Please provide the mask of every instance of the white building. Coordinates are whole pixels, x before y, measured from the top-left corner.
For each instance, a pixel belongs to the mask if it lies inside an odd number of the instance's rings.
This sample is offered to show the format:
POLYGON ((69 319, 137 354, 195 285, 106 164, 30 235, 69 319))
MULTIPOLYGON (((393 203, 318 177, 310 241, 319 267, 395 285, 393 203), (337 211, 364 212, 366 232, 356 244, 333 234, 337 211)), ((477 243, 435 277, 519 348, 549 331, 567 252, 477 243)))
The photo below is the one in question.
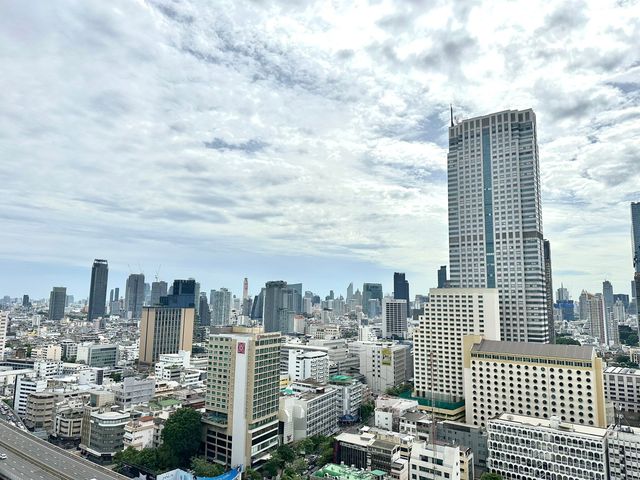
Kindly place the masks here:
POLYGON ((460 447, 422 442, 415 442, 411 450, 410 465, 410 476, 411 480, 461 480, 460 461, 460 447))
POLYGON ((414 330, 414 381, 416 397, 431 398, 432 394, 435 399, 456 402, 464 400, 463 336, 471 334, 481 335, 490 340, 500 340, 499 298, 497 289, 479 288, 445 288, 429 290, 429 302, 425 305, 424 314, 420 316, 419 326, 414 330))
POLYGON ((338 418, 336 410, 337 404, 337 391, 331 387, 319 386, 317 388, 300 393, 285 395, 280 398, 279 420, 284 424, 284 442, 288 443, 300 440, 315 435, 331 436, 338 430, 338 418))
POLYGON ((607 480, 607 430, 603 428, 565 423, 555 416, 547 419, 504 413, 498 417, 487 422, 489 455, 487 465, 490 471, 498 473, 505 479, 534 480, 546 479, 567 480, 607 480))
POLYGON ((6 344, 6 338, 8 326, 8 311, 0 311, 0 362, 4 359, 5 348, 6 344))
POLYGON ((536 118, 532 109, 522 110, 510 110, 464 120, 449 127, 448 178, 448 199, 450 278, 449 282, 452 287, 471 288, 498 288, 500 295, 501 338, 508 341, 549 342, 551 329, 547 314, 542 221, 540 201, 540 183, 536 118))
POLYGON ((360 342, 360 372, 365 378, 374 395, 383 393, 388 389, 402 384, 407 381, 406 372, 406 359, 409 346, 388 342, 360 342))
POLYGON ((602 360, 592 346, 558 345, 521 342, 504 342, 485 340, 478 336, 464 336, 465 361, 465 404, 467 424, 484 427, 488 420, 502 413, 523 415, 547 419, 558 415, 562 421, 583 425, 605 427, 607 423, 603 382, 602 360))
POLYGON ((38 392, 43 392, 47 386, 47 380, 43 378, 31 378, 23 376, 18 376, 16 380, 13 403, 13 408, 20 417, 25 417, 27 408, 27 402, 30 394, 38 392))
POLYGON ((211 290, 210 294, 211 316, 211 325, 215 326, 228 325, 231 312, 231 292, 226 288, 222 288, 219 290, 211 290))
POLYGON ((141 450, 145 448, 151 448, 154 444, 154 438, 155 424, 153 416, 144 416, 139 418, 130 420, 124 427, 124 434, 123 441, 125 449, 131 447, 137 450, 141 450))
POLYGON ((395 299, 391 297, 384 297, 382 301, 382 334, 383 338, 392 338, 396 337, 401 338, 405 338, 407 333, 407 307, 406 300, 402 299, 395 299))
POLYGON ((132 409, 134 406, 148 403, 154 397, 155 391, 155 378, 148 378, 140 379, 132 377, 125 377, 123 381, 117 384, 112 387, 115 397, 115 402, 125 410, 132 409))
POLYGON ((608 444, 609 480, 623 480, 640 479, 640 429, 626 426, 617 426, 609 429, 607 437, 608 444))
POLYGON ((335 375, 329 378, 329 385, 336 390, 337 413, 338 417, 344 417, 348 416, 356 418, 360 417, 360 408, 362 403, 365 385, 349 376, 343 375, 335 375))
POLYGON ((615 404, 616 409, 626 412, 631 412, 640 413, 640 370, 618 367, 607 367, 604 372, 605 399, 615 404))
POLYGON ((418 408, 418 402, 415 400, 408 400, 395 397, 381 396, 376 399, 374 415, 375 419, 375 427, 391 431, 399 432, 399 426, 400 418, 408 411, 414 410, 418 408))
POLYGON ((327 353, 319 351, 307 351, 299 349, 289 351, 288 374, 291 381, 311 379, 321 383, 326 383, 329 377, 329 362, 327 353))

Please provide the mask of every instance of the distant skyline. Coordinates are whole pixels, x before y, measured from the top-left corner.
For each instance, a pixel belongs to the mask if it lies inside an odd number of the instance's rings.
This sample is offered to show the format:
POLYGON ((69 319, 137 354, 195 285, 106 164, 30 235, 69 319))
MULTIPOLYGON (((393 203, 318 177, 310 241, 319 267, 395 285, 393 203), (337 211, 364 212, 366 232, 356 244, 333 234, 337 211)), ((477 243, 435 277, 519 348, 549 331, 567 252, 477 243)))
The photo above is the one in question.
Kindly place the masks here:
POLYGON ((296 282, 324 296, 331 288, 344 295, 349 281, 383 283, 385 293, 392 291, 393 271, 406 272, 413 296, 436 286, 439 265, 448 265, 446 159, 450 102, 457 117, 466 118, 507 109, 534 108, 538 121, 544 238, 551 240, 554 291, 562 282, 576 300, 582 288, 598 292, 607 278, 617 293, 629 293, 633 277, 630 202, 640 200, 640 59, 637 2, 609 1, 452 2, 444 1, 269 2, 147 1, 116 0, 108 2, 6 2, 0 21, 1 88, 4 93, 0 119, 0 149, 3 171, 0 201, 0 296, 47 298, 53 286, 63 286, 77 298, 88 297, 93 258, 109 260, 109 288, 124 287, 127 274, 142 271, 150 284, 159 265, 162 280, 195 277, 206 290, 225 286, 241 296, 243 276, 248 276, 252 295, 269 279, 296 282))

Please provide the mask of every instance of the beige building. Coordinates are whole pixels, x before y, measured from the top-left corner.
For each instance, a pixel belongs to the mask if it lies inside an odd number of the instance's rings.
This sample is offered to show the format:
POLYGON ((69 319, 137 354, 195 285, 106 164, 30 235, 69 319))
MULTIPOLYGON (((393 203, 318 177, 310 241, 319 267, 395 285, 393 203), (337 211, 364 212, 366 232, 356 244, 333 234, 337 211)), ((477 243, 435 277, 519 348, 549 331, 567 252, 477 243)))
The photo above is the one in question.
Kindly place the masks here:
POLYGON ((414 332, 414 375, 415 395, 421 398, 432 399, 444 402, 461 402, 464 398, 463 335, 482 335, 489 340, 500 340, 499 298, 497 289, 481 288, 444 288, 429 290, 429 301, 425 306, 424 314, 420 316, 419 325, 414 332))
POLYGON ((464 336, 464 365, 466 424, 485 427, 488 421, 504 413, 522 415, 545 419, 557 416, 561 421, 581 425, 605 427, 607 423, 603 379, 603 363, 592 346, 542 344, 523 342, 506 342, 486 340, 479 336, 464 336))
MULTIPOLYGON (((222 327, 215 329, 209 340, 209 365, 206 386, 205 409, 205 455, 207 460, 230 467, 241 465, 245 467, 261 465, 268 458, 269 450, 278 445, 279 384, 280 380, 279 368, 281 337, 279 332, 263 333, 262 327, 222 327)), ((335 397, 331 406, 335 409, 335 397)))
POLYGON ((26 412, 24 423, 30 430, 43 430, 48 432, 52 431, 53 427, 55 403, 55 393, 44 391, 42 392, 35 392, 29 395, 27 399, 26 412))
POLYGON ((192 344, 195 315, 195 308, 182 308, 166 306, 154 306, 152 307, 143 307, 140 326, 140 339, 139 362, 140 366, 148 366, 159 360, 160 354, 177 353, 181 350, 192 351, 192 344))

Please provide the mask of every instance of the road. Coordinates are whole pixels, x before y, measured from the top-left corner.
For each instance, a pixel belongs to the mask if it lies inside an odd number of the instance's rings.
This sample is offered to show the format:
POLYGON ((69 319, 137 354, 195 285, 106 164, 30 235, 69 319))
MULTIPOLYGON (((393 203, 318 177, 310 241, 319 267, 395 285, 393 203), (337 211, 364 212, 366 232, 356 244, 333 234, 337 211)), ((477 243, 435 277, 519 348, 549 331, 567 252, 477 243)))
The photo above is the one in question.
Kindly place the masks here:
POLYGON ((7 454, 8 458, 0 461, 0 473, 10 480, 115 480, 122 480, 127 478, 90 462, 82 458, 41 440, 30 434, 12 426, 0 420, 0 451, 7 454))

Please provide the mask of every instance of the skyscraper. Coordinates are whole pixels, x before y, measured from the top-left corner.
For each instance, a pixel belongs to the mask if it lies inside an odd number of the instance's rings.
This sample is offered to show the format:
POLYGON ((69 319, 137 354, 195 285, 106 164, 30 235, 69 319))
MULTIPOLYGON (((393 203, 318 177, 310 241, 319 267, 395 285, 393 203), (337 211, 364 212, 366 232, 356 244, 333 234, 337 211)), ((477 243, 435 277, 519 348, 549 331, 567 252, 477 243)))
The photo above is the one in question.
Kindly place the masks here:
POLYGON ((302 283, 292 284, 288 283, 286 290, 286 297, 287 299, 285 307, 290 310, 297 314, 303 313, 302 294, 302 283))
POLYGON ((406 300, 404 299, 385 297, 382 302, 382 332, 383 338, 392 338, 397 337, 402 338, 406 337, 407 329, 406 300))
POLYGON ((544 250, 544 266, 545 278, 546 300, 547 313, 549 329, 549 339, 550 343, 555 343, 555 329, 553 311, 553 296, 552 273, 550 242, 544 238, 543 244, 544 250))
POLYGON ((101 259, 95 259, 92 268, 90 289, 88 310, 87 321, 91 322, 97 318, 105 316, 107 286, 108 280, 108 264, 107 260, 101 259))
POLYGON ((150 305, 152 306, 156 305, 160 303, 160 297, 167 296, 168 286, 167 282, 163 281, 156 281, 152 282, 151 291, 150 305))
POLYGON ((250 316, 252 320, 262 321, 263 316, 264 304, 265 288, 263 287, 258 295, 255 296, 253 303, 251 307, 251 312, 250 316))
POLYGON ((30 299, 29 295, 25 294, 24 296, 23 294, 22 306, 26 308, 30 307, 31 306, 30 299))
POLYGON ((535 112, 529 109, 521 111, 505 111, 466 120, 449 128, 448 181, 450 280, 452 287, 473 288, 498 288, 500 296, 501 338, 508 341, 549 342, 550 328, 547 312, 543 238, 540 199, 540 184, 535 112))
POLYGON ((209 346, 210 358, 206 384, 204 425, 206 429, 205 456, 207 460, 229 467, 242 465, 245 469, 264 462, 268 457, 269 451, 279 443, 278 428, 280 361, 280 351, 281 337, 279 333, 263 333, 261 328, 225 327, 214 331, 210 337, 209 346))
POLYGON ((175 307, 187 308, 191 307, 195 309, 196 297, 195 298, 196 288, 196 283, 194 279, 183 280, 179 279, 174 281, 169 294, 165 297, 161 297, 161 304, 166 304, 175 307))
POLYGON ((635 272, 640 272, 640 202, 632 202, 631 205, 632 236, 632 247, 633 263, 635 272))
POLYGON ((279 332, 283 331, 282 328, 281 321, 285 315, 286 309, 284 302, 284 291, 287 287, 287 283, 284 281, 270 281, 265 284, 264 301, 263 324, 265 333, 274 332, 279 332))
POLYGON ((140 319, 144 303, 145 287, 145 279, 144 274, 140 273, 141 274, 132 274, 127 278, 125 293, 125 311, 129 314, 131 319, 140 319))
POLYGON ((242 299, 245 300, 249 298, 248 287, 248 279, 249 278, 245 277, 243 283, 243 295, 242 299))
POLYGON ((195 318, 195 308, 192 301, 185 300, 184 295, 188 296, 188 290, 193 289, 195 281, 177 280, 174 283, 174 291, 179 293, 162 297, 159 305, 142 307, 140 328, 139 366, 148 366, 157 361, 160 354, 171 353, 177 353, 181 350, 191 351, 193 338, 195 318), (182 286, 186 291, 182 293, 182 286))
POLYGON ((231 312, 231 292, 226 288, 222 288, 219 290, 211 290, 210 294, 211 306, 211 325, 217 326, 228 325, 231 312))
POLYGON ((561 287, 557 290, 556 296, 556 300, 559 302, 569 300, 569 293, 567 289, 561 283, 561 287))
POLYGON ((394 272, 394 299, 400 299, 405 300, 406 316, 407 318, 411 316, 410 306, 409 299, 410 294, 409 289, 409 282, 405 278, 405 273, 394 272))
POLYGON ((4 352, 6 344, 6 339, 9 321, 8 317, 9 313, 8 311, 0 311, 0 361, 4 361, 4 352))
POLYGON ((382 301, 383 293, 382 285, 378 283, 363 283, 362 302, 362 306, 363 310, 369 318, 375 317, 378 313, 374 306, 376 302, 372 302, 372 300, 377 300, 377 304, 379 307, 382 301))
POLYGON ((66 287, 53 287, 53 288, 50 294, 49 303, 49 320, 53 320, 55 321, 63 319, 64 317, 66 301, 66 287))
POLYGON ((439 267, 438 273, 438 277, 437 288, 442 289, 440 288, 445 288, 447 285, 447 267, 446 265, 439 267))
POLYGON ((211 313, 207 299, 206 292, 201 292, 199 302, 200 302, 199 315, 199 323, 198 321, 199 326, 209 326, 211 323, 211 313))
POLYGON ((347 295, 346 300, 348 304, 353 297, 353 282, 350 282, 350 283, 347 288, 347 295))
POLYGON ((602 289, 605 312, 605 318, 608 319, 612 315, 613 309, 614 300, 613 295, 613 288, 611 283, 607 279, 603 283, 603 291, 602 289))

